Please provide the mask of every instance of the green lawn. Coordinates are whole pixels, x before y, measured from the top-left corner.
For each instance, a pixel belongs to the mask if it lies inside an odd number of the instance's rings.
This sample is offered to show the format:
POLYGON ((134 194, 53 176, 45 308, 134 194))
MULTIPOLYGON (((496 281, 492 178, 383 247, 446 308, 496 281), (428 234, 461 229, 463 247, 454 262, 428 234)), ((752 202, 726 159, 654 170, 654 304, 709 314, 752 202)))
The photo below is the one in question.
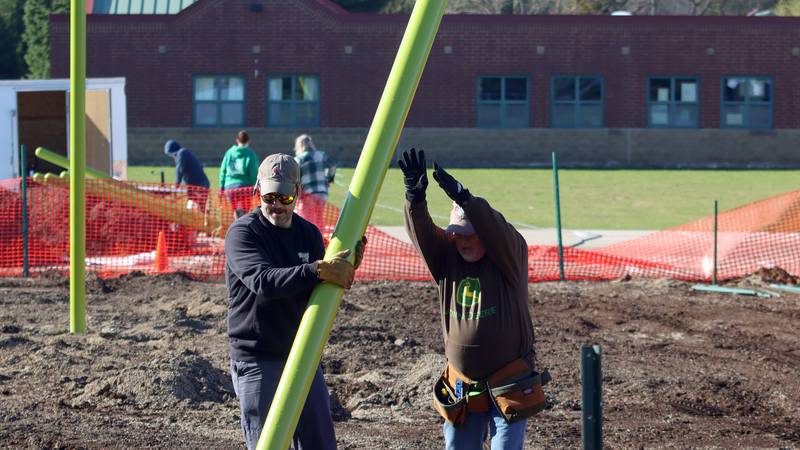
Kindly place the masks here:
MULTIPOLYGON (((720 212, 777 194, 800 188, 800 171, 648 170, 563 170, 559 172, 563 227, 574 229, 661 229, 685 223, 712 214, 714 199, 719 200, 720 212)), ((552 171, 544 169, 454 169, 450 172, 474 194, 484 197, 510 220, 521 227, 551 227, 555 225, 552 171)), ((403 184, 399 169, 392 168, 388 172, 371 220, 374 225, 402 225, 403 184)), ((444 223, 449 213, 450 202, 436 184, 430 172, 428 194, 431 210, 438 223, 444 223)), ((129 179, 158 182, 160 171, 164 171, 167 182, 174 182, 174 167, 129 167, 129 179)), ((340 168, 329 198, 334 204, 341 205, 347 187, 353 174, 353 168, 340 168)), ((218 186, 218 168, 206 168, 212 187, 218 186)))

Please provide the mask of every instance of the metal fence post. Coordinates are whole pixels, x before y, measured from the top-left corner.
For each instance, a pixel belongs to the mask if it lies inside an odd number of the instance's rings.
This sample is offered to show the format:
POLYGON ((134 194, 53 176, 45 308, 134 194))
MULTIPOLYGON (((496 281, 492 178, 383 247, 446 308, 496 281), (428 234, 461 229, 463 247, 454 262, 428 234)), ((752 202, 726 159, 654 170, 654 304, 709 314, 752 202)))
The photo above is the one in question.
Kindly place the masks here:
POLYGON ((555 207, 556 211, 556 223, 558 243, 559 272, 561 281, 565 280, 564 264, 563 257, 562 231, 561 224, 560 199, 558 175, 558 168, 556 152, 552 152, 552 162, 554 182, 555 207))
POLYGON ((26 278, 29 277, 29 230, 27 204, 27 172, 26 147, 24 144, 20 146, 20 166, 21 188, 22 225, 22 241, 23 259, 22 276, 26 278))
POLYGON ((602 450, 602 382, 601 359, 601 350, 599 345, 584 345, 581 349, 581 372, 582 394, 582 433, 584 450, 602 450))
POLYGON ((714 248, 713 263, 713 271, 712 284, 715 285, 717 284, 717 270, 718 248, 718 202, 716 199, 714 202, 714 216, 713 229, 714 248))

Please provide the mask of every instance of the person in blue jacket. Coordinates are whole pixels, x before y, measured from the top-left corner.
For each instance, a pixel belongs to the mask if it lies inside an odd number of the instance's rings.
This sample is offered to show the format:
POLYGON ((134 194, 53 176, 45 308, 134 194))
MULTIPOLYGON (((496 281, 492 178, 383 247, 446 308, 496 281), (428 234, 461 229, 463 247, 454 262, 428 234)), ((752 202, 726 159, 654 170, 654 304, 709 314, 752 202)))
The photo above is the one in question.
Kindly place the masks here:
POLYGON ((202 163, 198 159, 188 148, 184 148, 176 140, 169 140, 165 143, 164 150, 165 154, 173 158, 176 166, 176 184, 185 184, 187 187, 187 194, 189 199, 197 203, 200 210, 204 211, 210 183, 204 171, 202 163))

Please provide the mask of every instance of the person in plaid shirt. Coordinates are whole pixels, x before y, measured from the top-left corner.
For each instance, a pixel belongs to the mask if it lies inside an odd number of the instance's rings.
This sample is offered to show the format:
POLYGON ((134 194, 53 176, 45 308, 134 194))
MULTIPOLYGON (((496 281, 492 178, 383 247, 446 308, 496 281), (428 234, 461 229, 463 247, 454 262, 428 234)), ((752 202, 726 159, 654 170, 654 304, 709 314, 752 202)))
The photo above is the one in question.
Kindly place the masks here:
POLYGON ((301 170, 301 181, 303 192, 318 196, 322 201, 327 201, 329 185, 333 182, 336 169, 335 161, 328 157, 325 152, 316 149, 310 136, 306 134, 302 134, 295 139, 294 152, 295 150, 295 159, 299 165, 301 170))

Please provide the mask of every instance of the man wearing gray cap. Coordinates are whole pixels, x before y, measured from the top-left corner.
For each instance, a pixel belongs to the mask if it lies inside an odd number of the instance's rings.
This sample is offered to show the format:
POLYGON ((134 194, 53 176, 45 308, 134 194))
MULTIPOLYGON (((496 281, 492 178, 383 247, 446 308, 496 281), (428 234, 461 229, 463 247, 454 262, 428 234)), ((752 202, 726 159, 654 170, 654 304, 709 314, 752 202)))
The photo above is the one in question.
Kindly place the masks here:
MULTIPOLYGON (((240 402, 242 428, 248 449, 255 449, 287 357, 312 291, 320 282, 329 282, 349 289, 364 251, 364 240, 357 245, 354 265, 348 261, 350 250, 341 251, 328 261, 322 259, 325 251, 321 234, 316 226, 293 212, 300 187, 300 169, 294 158, 283 154, 272 154, 261 163, 254 191, 261 199, 260 208, 235 220, 226 234, 225 243, 226 264, 225 273, 229 297, 227 326, 230 340, 231 372, 234 388, 240 402)), ((294 449, 336 449, 336 443, 331 415, 329 394, 320 368, 318 368, 293 437, 294 449)))
POLYGON ((533 327, 527 304, 528 248, 522 235, 482 198, 474 196, 458 181, 434 162, 433 178, 453 202, 448 228, 442 229, 435 225, 427 209, 426 190, 428 184, 424 152, 411 149, 397 162, 403 172, 406 191, 405 222, 410 238, 437 283, 445 347, 448 364, 434 386, 434 407, 445 420, 443 428, 446 449, 481 449, 485 440, 490 437, 492 450, 523 449, 526 419, 542 410, 546 404, 541 385, 547 382, 550 374, 536 372, 533 327))

